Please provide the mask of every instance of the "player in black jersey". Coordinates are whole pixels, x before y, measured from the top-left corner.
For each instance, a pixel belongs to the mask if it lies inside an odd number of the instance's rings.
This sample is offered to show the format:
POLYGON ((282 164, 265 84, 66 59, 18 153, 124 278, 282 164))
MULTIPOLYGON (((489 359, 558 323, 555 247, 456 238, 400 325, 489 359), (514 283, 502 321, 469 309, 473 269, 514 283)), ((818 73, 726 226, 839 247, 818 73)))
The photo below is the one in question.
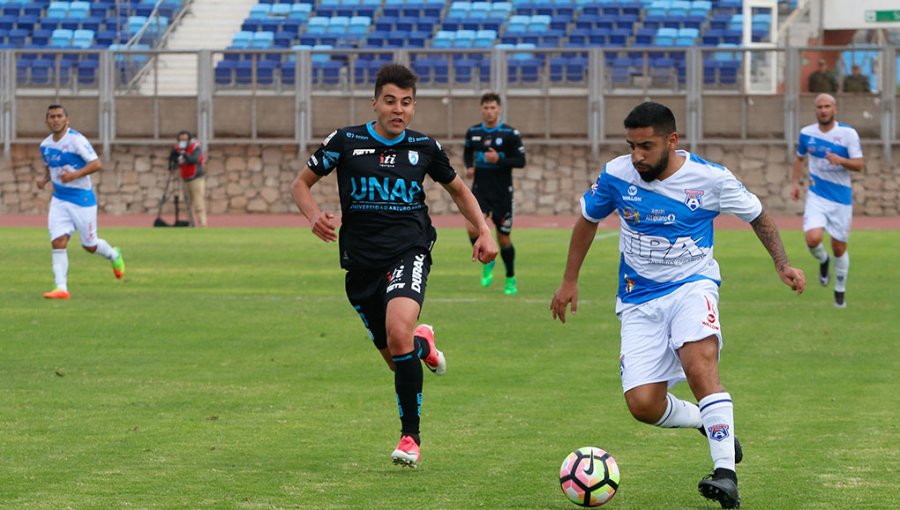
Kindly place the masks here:
MULTIPOLYGON (((484 215, 492 219, 496 227, 500 253, 506 269, 505 294, 516 294, 517 290, 514 265, 515 250, 510 238, 514 209, 513 196, 512 169, 525 167, 525 149, 518 130, 500 121, 501 99, 497 93, 487 92, 481 98, 481 110, 483 122, 469 128, 466 135, 464 154, 467 178, 474 179, 472 190, 484 215)), ((492 284, 494 261, 483 266, 481 282, 484 288, 492 284)), ((474 225, 468 224, 468 235, 474 244, 479 232, 474 225)))
POLYGON ((497 248, 472 193, 451 166, 441 144, 426 135, 406 129, 415 114, 416 77, 406 66, 388 63, 378 72, 373 103, 376 120, 366 124, 338 129, 329 135, 294 181, 291 191, 298 208, 310 222, 313 233, 326 242, 339 240, 340 264, 346 270, 345 289, 350 303, 359 314, 373 341, 395 376, 395 387, 401 422, 401 440, 391 456, 395 464, 416 467, 420 459, 419 417, 422 399, 423 374, 420 359, 438 376, 446 370, 445 355, 435 348, 433 328, 427 324, 416 325, 424 299, 427 279, 431 266, 431 250, 437 238, 425 203, 424 180, 426 175, 443 185, 467 220, 478 227, 473 249, 473 259, 487 264, 496 257, 497 248), (341 227, 337 235, 335 214, 320 210, 310 188, 323 177, 336 170, 342 212, 341 227))

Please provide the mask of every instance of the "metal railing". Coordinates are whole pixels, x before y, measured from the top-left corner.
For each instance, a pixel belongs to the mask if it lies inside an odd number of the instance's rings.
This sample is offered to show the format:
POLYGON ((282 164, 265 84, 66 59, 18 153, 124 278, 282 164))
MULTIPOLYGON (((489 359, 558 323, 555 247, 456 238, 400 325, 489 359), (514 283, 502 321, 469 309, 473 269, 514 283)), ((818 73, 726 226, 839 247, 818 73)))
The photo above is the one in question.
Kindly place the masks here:
MULTIPOLYGON (((707 142, 782 143, 792 150, 801 126, 813 121, 811 96, 800 81, 810 55, 847 50, 833 47, 752 49, 703 47, 683 48, 621 48, 449 50, 439 49, 367 50, 214 50, 190 51, 144 50, 0 50, 0 136, 6 157, 13 143, 33 143, 44 137, 43 112, 49 101, 77 104, 83 132, 97 139, 106 154, 113 143, 168 143, 175 132, 184 128, 196 130, 204 143, 295 143, 300 153, 335 127, 367 120, 375 77, 381 61, 408 63, 419 76, 417 128, 451 143, 460 142, 472 117, 474 100, 486 89, 501 91, 510 120, 531 139, 558 140, 590 145, 596 152, 602 143, 619 142, 620 119, 635 102, 650 98, 671 103, 690 149, 707 142), (197 89, 161 94, 156 83, 148 87, 134 87, 135 75, 157 79, 160 54, 193 54, 197 65, 197 89), (772 73, 777 73, 777 91, 759 91, 754 84, 771 82, 772 73)), ((856 125, 865 141, 881 143, 887 156, 899 142, 897 106, 897 46, 855 48, 875 53, 879 61, 874 94, 838 94, 841 121, 856 125)))

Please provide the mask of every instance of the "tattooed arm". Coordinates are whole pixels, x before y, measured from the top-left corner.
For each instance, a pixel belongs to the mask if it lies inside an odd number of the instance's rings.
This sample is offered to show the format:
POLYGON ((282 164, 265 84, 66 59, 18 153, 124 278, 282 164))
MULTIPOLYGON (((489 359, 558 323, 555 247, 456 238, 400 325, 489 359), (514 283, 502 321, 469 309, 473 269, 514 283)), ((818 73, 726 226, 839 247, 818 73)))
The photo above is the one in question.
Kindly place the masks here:
POLYGON ((757 236, 772 258, 777 272, 781 280, 799 294, 802 293, 805 287, 805 278, 802 271, 790 265, 777 227, 769 215, 764 210, 757 218, 749 222, 757 236))

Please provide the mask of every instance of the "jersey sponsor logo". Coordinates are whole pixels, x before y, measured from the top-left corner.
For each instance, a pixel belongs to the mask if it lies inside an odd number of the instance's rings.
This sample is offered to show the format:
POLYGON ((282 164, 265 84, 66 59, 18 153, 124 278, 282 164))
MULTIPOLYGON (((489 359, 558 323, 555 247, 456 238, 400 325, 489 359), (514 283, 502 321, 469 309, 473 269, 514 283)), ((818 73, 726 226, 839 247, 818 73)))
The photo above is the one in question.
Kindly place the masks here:
POLYGON ((635 284, 634 280, 628 277, 626 273, 625 275, 624 273, 623 278, 625 282, 625 289, 626 293, 631 293, 635 286, 635 284))
POLYGON ((703 325, 711 329, 718 331, 719 327, 716 323, 717 321, 716 310, 712 303, 707 296, 704 296, 707 306, 708 310, 708 314, 705 321, 701 321, 703 325))
POLYGON ((368 140, 369 138, 368 136, 364 135, 360 135, 349 132, 346 132, 346 137, 350 139, 363 140, 368 140))
POLYGON ((481 136, 472 136, 471 139, 473 141, 481 141, 481 136))
POLYGON ((358 201, 362 200, 386 202, 401 202, 407 204, 413 203, 417 194, 422 191, 419 181, 408 181, 404 179, 393 179, 386 177, 380 178, 371 176, 369 177, 351 177, 351 197, 358 201))
POLYGON ((625 206, 622 210, 621 214, 623 219, 627 222, 632 223, 640 223, 640 212, 629 206, 625 206))
POLYGON ((416 256, 413 263, 412 278, 411 289, 419 293, 422 293, 421 287, 423 279, 423 270, 425 257, 424 253, 416 256))
POLYGON ((386 291, 388 293, 394 290, 401 289, 405 288, 405 282, 399 281, 402 277, 405 269, 405 265, 401 265, 394 269, 393 272, 388 275, 388 281, 389 285, 387 286, 386 291))
POLYGON ((311 165, 308 166, 317 166, 318 164, 318 160, 315 155, 311 155, 309 160, 311 164, 311 165))
POLYGON ((332 132, 323 140, 322 145, 327 145, 331 140, 337 133, 337 130, 336 130, 332 132))
POLYGON ((628 229, 623 228, 621 241, 624 253, 646 260, 650 263, 668 265, 679 265, 698 260, 704 257, 704 253, 697 245, 695 240, 688 236, 679 237, 673 242, 664 237, 644 234, 628 229))
POLYGON ((684 190, 686 197, 684 202, 691 211, 695 211, 702 206, 702 196, 704 195, 704 191, 700 190, 684 190))
POLYGON ((624 375, 625 367, 625 356, 624 354, 620 354, 619 362, 620 364, 620 377, 621 379, 624 375))
POLYGON ((644 216, 643 221, 649 223, 659 223, 667 225, 675 223, 677 216, 673 213, 669 213, 663 209, 652 209, 650 213, 644 216))
POLYGON ((634 185, 630 185, 626 191, 627 195, 623 195, 622 198, 624 201, 633 202, 641 202, 642 200, 641 196, 637 196, 638 192, 638 188, 634 185))
POLYGON ((712 425, 707 428, 707 433, 708 437, 720 442, 724 440, 729 437, 729 426, 726 424, 719 424, 715 425, 712 425))
POLYGON ((354 149, 352 153, 353 156, 356 156, 369 154, 373 154, 375 153, 375 149, 354 149))
POLYGON ((417 164, 419 160, 419 156, 417 151, 408 151, 408 157, 410 164, 414 165, 418 165, 417 164))
POLYGON ((415 143, 419 142, 426 141, 430 138, 426 136, 419 137, 415 137, 409 136, 411 137, 408 137, 407 141, 411 143, 415 143))
POLYGON ((379 155, 379 165, 382 167, 386 167, 390 168, 394 167, 396 160, 396 153, 393 151, 386 151, 379 155))
POLYGON ((599 183, 595 182, 591 185, 590 189, 590 193, 593 195, 596 194, 596 193, 598 189, 598 184, 599 183))

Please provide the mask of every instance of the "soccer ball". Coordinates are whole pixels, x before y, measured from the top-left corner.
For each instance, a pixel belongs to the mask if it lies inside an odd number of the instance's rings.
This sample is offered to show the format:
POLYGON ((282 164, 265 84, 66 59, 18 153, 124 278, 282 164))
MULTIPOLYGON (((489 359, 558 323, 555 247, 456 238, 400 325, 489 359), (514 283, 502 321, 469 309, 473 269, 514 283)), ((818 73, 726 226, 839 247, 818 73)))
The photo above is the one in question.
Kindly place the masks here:
POLYGON ((598 507, 610 501, 618 489, 620 476, 616 461, 611 455, 602 449, 594 447, 582 447, 569 454, 562 463, 560 470, 560 484, 563 492, 575 504, 585 507, 598 507))

